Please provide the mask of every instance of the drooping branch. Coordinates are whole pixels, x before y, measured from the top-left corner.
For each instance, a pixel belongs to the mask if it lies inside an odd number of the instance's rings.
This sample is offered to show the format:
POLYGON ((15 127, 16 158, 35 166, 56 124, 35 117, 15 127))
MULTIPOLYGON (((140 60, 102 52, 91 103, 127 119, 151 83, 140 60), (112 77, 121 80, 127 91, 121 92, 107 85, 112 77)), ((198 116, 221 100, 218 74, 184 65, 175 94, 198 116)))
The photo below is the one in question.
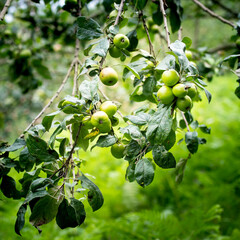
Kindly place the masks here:
POLYGON ((163 0, 159 0, 160 5, 160 9, 163 15, 164 26, 166 34, 166 38, 168 47, 171 51, 170 46, 171 42, 170 41, 170 34, 167 23, 167 16, 165 11, 164 6, 163 0))
MULTIPOLYGON (((75 62, 74 76, 73 83, 73 89, 72 94, 73 96, 78 94, 78 72, 79 60, 79 56, 80 42, 78 38, 76 38, 75 51, 75 56, 74 54, 75 62)), ((76 1, 78 2, 78 13, 77 15, 78 17, 81 16, 81 11, 82 7, 81 2, 80 0, 76 1)))
POLYGON ((151 41, 150 36, 147 25, 146 26, 146 22, 142 11, 140 11, 139 16, 142 20, 145 31, 146 32, 149 44, 150 54, 152 54, 154 58, 156 57, 155 54, 152 42, 151 41))
MULTIPOLYGON (((71 64, 63 81, 62 82, 62 83, 59 88, 55 94, 51 99, 40 112, 28 126, 24 131, 25 132, 29 130, 35 123, 43 114, 50 106, 53 102, 59 95, 67 81, 73 68, 75 63, 75 59, 74 59, 71 64)), ((22 138, 24 136, 23 133, 20 137, 22 138)))
POLYGON ((211 0, 212 2, 220 7, 224 10, 225 10, 233 15, 233 17, 238 17, 238 13, 234 11, 230 8, 225 5, 218 0, 211 0))
POLYGON ((201 8, 207 13, 211 16, 218 19, 219 20, 224 23, 229 25, 234 28, 235 27, 234 23, 233 23, 230 21, 218 15, 214 12, 208 8, 200 2, 197 0, 192 0, 193 2, 201 8))
POLYGON ((2 22, 4 18, 8 10, 8 9, 10 6, 12 2, 12 0, 7 0, 0 14, 0 19, 2 22))
POLYGON ((121 14, 122 13, 125 0, 121 0, 121 1, 118 12, 117 16, 114 23, 114 26, 118 25, 121 14))

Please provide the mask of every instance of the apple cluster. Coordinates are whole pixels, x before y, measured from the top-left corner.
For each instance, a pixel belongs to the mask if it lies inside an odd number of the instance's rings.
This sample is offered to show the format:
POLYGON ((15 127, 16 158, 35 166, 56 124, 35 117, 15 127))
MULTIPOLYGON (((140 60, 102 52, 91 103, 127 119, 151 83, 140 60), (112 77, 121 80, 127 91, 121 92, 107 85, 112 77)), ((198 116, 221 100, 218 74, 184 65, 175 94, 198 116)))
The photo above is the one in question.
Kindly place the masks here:
MULTIPOLYGON (((117 126, 119 122, 119 119, 113 115, 117 112, 117 106, 111 101, 104 101, 100 106, 99 110, 95 112, 92 116, 87 116, 83 118, 82 122, 83 126, 87 128, 87 129, 91 129, 95 127, 99 130, 100 133, 108 133, 112 130, 112 126, 117 126)), ((112 155, 116 158, 121 158, 125 155, 123 154, 125 147, 119 140, 118 142, 113 145, 112 144, 111 151, 112 155)))
POLYGON ((175 69, 170 69, 163 72, 161 80, 165 84, 158 90, 157 95, 158 99, 165 105, 169 105, 175 101, 176 101, 176 105, 178 109, 184 112, 189 111, 192 107, 192 98, 196 97, 197 92, 197 88, 195 84, 191 82, 183 82, 185 83, 180 82, 180 77, 178 73, 175 69))
POLYGON ((127 48, 129 46, 130 42, 127 36, 123 34, 118 33, 120 34, 115 35, 113 39, 113 45, 110 47, 109 52, 110 56, 114 58, 119 58, 122 54, 121 49, 127 48))

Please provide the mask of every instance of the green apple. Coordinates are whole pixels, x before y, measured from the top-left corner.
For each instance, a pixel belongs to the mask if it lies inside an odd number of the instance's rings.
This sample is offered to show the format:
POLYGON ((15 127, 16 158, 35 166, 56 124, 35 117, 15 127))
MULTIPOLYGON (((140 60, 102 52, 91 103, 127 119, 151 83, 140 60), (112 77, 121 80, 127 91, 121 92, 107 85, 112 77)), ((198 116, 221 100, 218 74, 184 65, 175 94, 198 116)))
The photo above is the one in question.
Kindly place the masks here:
POLYGON ((118 118, 114 116, 110 119, 111 121, 111 123, 113 127, 117 126, 119 123, 119 118, 118 118))
POLYGON ((180 78, 178 72, 176 70, 172 69, 168 70, 167 70, 163 72, 162 76, 161 80, 162 78, 163 83, 167 86, 173 86, 178 82, 180 78))
POLYGON ((191 109, 192 105, 192 101, 190 97, 188 96, 183 97, 185 98, 178 98, 176 104, 176 105, 181 111, 185 112, 191 109))
POLYGON ((167 104, 165 105, 172 103, 172 101, 173 101, 175 97, 174 96, 171 88, 167 86, 163 86, 158 90, 157 95, 158 99, 164 104, 167 104))
POLYGON ((23 58, 27 58, 31 56, 32 54, 30 50, 28 49, 23 49, 20 53, 20 55, 19 56, 23 58))
POLYGON ((187 95, 192 98, 194 98, 197 94, 197 88, 195 84, 194 83, 190 83, 190 82, 186 84, 187 89, 188 91, 187 95))
POLYGON ((114 143, 116 144, 112 145, 111 150, 112 155, 116 158, 120 159, 120 158, 124 157, 124 153, 125 147, 122 143, 118 142, 119 143, 114 143))
POLYGON ((105 112, 110 118, 117 112, 117 106, 111 101, 105 101, 105 102, 101 104, 100 109, 100 110, 105 112))
POLYGON ((88 129, 92 129, 93 127, 92 123, 91 122, 91 117, 89 116, 85 116, 82 120, 83 127, 87 128, 88 129))
POLYGON ((114 46, 110 48, 109 51, 110 56, 114 58, 119 58, 122 54, 121 50, 119 48, 115 46, 114 46))
POLYGON ((102 82, 104 84, 108 86, 112 86, 116 84, 118 80, 118 75, 116 71, 112 68, 110 67, 106 67, 105 69, 104 67, 100 73, 100 79, 102 82))
POLYGON ((119 34, 115 35, 115 36, 113 40, 114 45, 119 48, 124 49, 122 48, 126 48, 128 47, 130 43, 128 37, 126 35, 122 34, 119 34))
POLYGON ((181 98, 187 95, 188 91, 187 87, 185 87, 187 86, 181 83, 178 84, 176 84, 172 89, 173 94, 177 97, 181 98))
POLYGON ((98 111, 92 115, 91 119, 91 123, 94 127, 98 128, 101 133, 108 133, 111 129, 111 122, 108 116, 105 112, 101 111, 98 111))
POLYGON ((193 55, 191 51, 190 50, 186 50, 185 53, 185 54, 188 59, 188 60, 192 60, 193 55))

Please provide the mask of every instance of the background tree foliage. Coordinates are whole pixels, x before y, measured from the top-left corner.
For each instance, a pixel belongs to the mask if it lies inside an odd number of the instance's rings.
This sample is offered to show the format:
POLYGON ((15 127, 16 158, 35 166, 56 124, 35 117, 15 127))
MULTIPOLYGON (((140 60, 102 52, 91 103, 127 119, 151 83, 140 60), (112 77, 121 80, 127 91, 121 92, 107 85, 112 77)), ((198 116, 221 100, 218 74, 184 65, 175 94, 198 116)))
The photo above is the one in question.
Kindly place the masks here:
MULTIPOLYGON (((24 217, 40 231, 39 226, 51 222, 42 228, 42 238, 65 239, 65 238, 104 239, 239 239, 240 235, 238 207, 239 203, 239 133, 238 129, 239 93, 239 24, 238 15, 240 7, 238 1, 200 1, 207 7, 234 24, 234 28, 209 16, 192 1, 163 1, 169 23, 172 55, 165 55, 169 51, 166 41, 162 14, 158 1, 126 1, 118 24, 114 26, 119 7, 120 1, 69 1, 62 2, 56 1, 16 1, 12 3, 4 22, 1 22, 0 50, 1 86, 0 92, 1 164, 1 223, 0 237, 4 239, 18 239, 13 233, 16 212, 15 231, 26 239, 40 238, 27 221, 23 229, 24 217), (89 147, 89 140, 84 140, 89 131, 78 128, 82 113, 86 113, 102 96, 97 91, 97 76, 104 60, 104 66, 114 66, 124 81, 112 88, 101 86, 106 95, 111 99, 122 104, 121 109, 125 117, 120 122, 120 133, 116 127, 117 135, 124 134, 127 147, 126 161, 112 158, 109 150, 101 147, 111 146, 117 141, 112 134, 98 136, 91 146, 98 146, 90 152, 83 152, 89 147), (179 130, 174 138, 167 130, 172 128, 172 118, 167 116, 172 110, 160 105, 154 113, 156 101, 157 79, 165 69, 171 68, 173 61, 181 69, 190 64, 184 57, 185 47, 193 52, 193 60, 198 67, 185 67, 186 73, 203 76, 206 81, 196 78, 198 86, 204 89, 207 83, 206 98, 203 91, 201 95, 202 101, 194 102, 194 107, 191 113, 187 112, 185 116, 191 130, 185 137, 186 145, 182 142, 182 130, 186 128, 186 122, 179 119, 179 130), (54 102, 41 122, 29 130, 24 141, 21 137, 11 146, 4 144, 15 140, 50 99, 60 85, 76 52, 76 35, 80 42, 79 86, 80 96, 71 96, 73 85, 74 73, 70 74, 70 80, 59 97, 59 103, 54 102), (72 123, 72 134, 79 149, 79 156, 74 157, 75 167, 81 167, 82 174, 76 173, 81 186, 75 187, 75 181, 58 182, 60 176, 67 177, 67 171, 61 172, 65 168, 52 163, 61 155, 63 160, 71 162, 71 151, 73 144, 66 148, 69 143, 69 135, 64 130, 72 123), (122 57, 116 60, 106 55, 109 45, 106 34, 112 38, 118 31, 128 35, 131 44, 128 49, 122 51, 122 57), (61 192, 65 185, 66 196, 70 196, 69 200, 58 198, 57 182, 61 192), (179 141, 168 151, 165 141, 168 136, 170 141, 179 141), (79 114, 74 118, 58 117, 59 111, 68 114, 79 114), (127 179, 131 182, 135 180, 142 186, 151 185, 143 189, 135 183, 124 182, 125 169, 127 179), (60 231, 56 224, 50 221, 55 218, 59 228, 82 226, 60 231), (179 30, 182 25, 182 43, 175 42, 179 37, 179 30), (152 50, 146 32, 146 26, 153 45, 152 50), (153 68, 147 68, 147 60, 155 64, 153 68), (198 150, 198 154, 188 157, 187 151, 194 153, 198 150), (157 165, 152 165, 148 158, 153 158, 157 165), (172 171, 163 169, 176 166, 172 171), (6 198, 20 199, 15 202, 6 198), (198 149, 198 144, 207 143, 198 149), (169 164, 172 155, 174 164, 169 164), (50 131, 42 137, 42 133, 46 131, 50 131), (178 186, 175 181, 183 182, 178 186), (64 107, 64 101, 70 103, 64 107), (140 158, 136 158, 136 154, 140 153, 140 158), (132 160, 136 161, 136 170, 132 160), (126 121, 133 123, 126 126, 126 121), (89 81, 88 73, 93 80, 89 81), (145 142, 146 135, 149 142, 145 142), (153 183, 153 174, 156 167, 153 183)), ((5 2, 1 2, 1 10, 5 2)))

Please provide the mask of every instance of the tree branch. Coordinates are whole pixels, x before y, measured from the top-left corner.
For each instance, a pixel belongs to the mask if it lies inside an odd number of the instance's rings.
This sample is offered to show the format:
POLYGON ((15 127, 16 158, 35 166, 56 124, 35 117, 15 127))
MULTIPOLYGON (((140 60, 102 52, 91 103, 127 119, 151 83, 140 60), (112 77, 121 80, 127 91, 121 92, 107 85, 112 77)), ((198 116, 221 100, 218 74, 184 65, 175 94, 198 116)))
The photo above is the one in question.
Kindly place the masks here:
POLYGON ((141 17, 145 31, 147 35, 149 44, 150 54, 152 54, 154 58, 156 58, 154 50, 150 37, 147 25, 146 26, 146 22, 142 11, 140 11, 139 16, 140 17, 141 17))
POLYGON ((233 11, 232 9, 226 6, 219 1, 217 0, 211 0, 212 2, 228 12, 232 14, 235 18, 238 17, 238 13, 233 11))
MULTIPOLYGON (((72 95, 74 96, 78 94, 78 70, 79 60, 79 56, 80 42, 78 38, 76 38, 75 51, 75 56, 74 54, 75 62, 74 76, 73 83, 73 88, 72 95)), ((81 2, 80 0, 77 1, 78 5, 78 14, 76 15, 81 16, 81 11, 82 7, 81 2)))
POLYGON ((207 53, 213 53, 223 50, 230 50, 236 48, 236 44, 232 43, 233 44, 226 44, 218 46, 214 48, 212 48, 208 50, 207 49, 207 53))
MULTIPOLYGON (((35 118, 24 131, 25 132, 29 130, 34 124, 43 114, 46 110, 46 109, 50 107, 50 106, 53 102, 59 95, 68 79, 71 72, 75 63, 75 59, 74 59, 71 64, 65 77, 62 83, 59 88, 55 94, 51 99, 40 112, 35 118)), ((22 138, 24 136, 23 133, 20 137, 22 138)))
POLYGON ((167 16, 165 11, 164 6, 163 0, 159 0, 160 5, 160 9, 163 15, 164 25, 164 26, 166 33, 166 38, 168 47, 171 51, 170 46, 171 42, 170 41, 170 34, 167 23, 167 16))
POLYGON ((189 125, 183 112, 181 111, 180 111, 183 119, 186 125, 188 133, 189 131, 190 133, 190 130, 189 125))
POLYGON ((12 2, 12 0, 7 0, 0 14, 0 19, 2 22, 4 18, 6 13, 7 13, 8 9, 10 6, 12 2))
POLYGON ((119 22, 120 17, 123 10, 123 8, 125 0, 121 0, 121 1, 118 12, 116 19, 115 18, 114 26, 116 26, 119 22))
POLYGON ((218 15, 204 5, 200 2, 197 0, 192 0, 193 2, 201 8, 207 13, 213 17, 216 18, 222 22, 229 25, 234 28, 235 27, 234 23, 233 23, 230 21, 218 15))

